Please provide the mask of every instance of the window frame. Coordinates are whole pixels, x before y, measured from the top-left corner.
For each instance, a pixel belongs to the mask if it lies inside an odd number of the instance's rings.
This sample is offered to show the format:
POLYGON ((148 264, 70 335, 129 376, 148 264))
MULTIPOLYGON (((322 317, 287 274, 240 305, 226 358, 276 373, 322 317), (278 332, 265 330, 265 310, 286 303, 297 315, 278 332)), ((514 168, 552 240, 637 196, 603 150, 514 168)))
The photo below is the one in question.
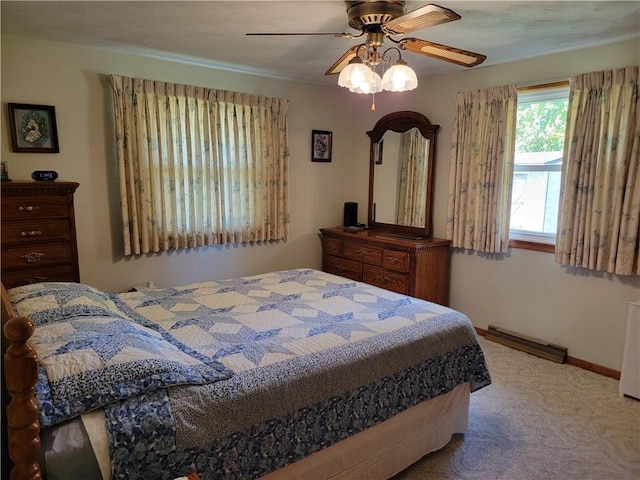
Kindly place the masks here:
MULTIPOLYGON (((557 234, 545 234, 542 232, 534 232, 509 228, 509 247, 551 253, 555 253, 555 243, 557 234)), ((518 87, 518 102, 520 102, 520 95, 525 93, 527 103, 568 98, 569 94, 569 80, 549 83, 518 87)), ((521 165, 519 166, 514 163, 513 175, 515 176, 518 172, 535 171, 558 171, 562 172, 562 165, 550 165, 545 167, 536 165, 521 165)))

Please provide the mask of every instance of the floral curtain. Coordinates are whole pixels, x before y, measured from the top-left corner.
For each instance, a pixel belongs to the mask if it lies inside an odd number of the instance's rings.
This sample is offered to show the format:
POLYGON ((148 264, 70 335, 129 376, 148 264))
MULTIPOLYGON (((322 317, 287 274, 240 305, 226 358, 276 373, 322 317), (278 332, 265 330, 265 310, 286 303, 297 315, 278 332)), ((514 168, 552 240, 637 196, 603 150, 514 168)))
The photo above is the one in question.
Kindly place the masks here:
POLYGON ((456 119, 454 123, 450 166, 447 235, 453 241, 452 246, 490 253, 504 253, 508 250, 509 223, 515 142, 515 133, 517 113, 517 91, 514 84, 485 90, 463 92, 456 94, 456 119))
POLYGON ((401 163, 397 223, 401 225, 420 226, 425 226, 426 185, 428 172, 429 146, 429 140, 425 139, 417 127, 407 132, 401 134, 400 147, 400 155, 401 163))
POLYGON ((117 159, 123 222, 124 255, 191 248, 215 244, 254 242, 282 239, 288 237, 288 165, 289 157, 287 115, 288 100, 120 76, 111 74, 108 79, 113 89, 117 159))
POLYGON ((564 153, 556 251, 556 263, 623 275, 640 274, 639 242, 640 196, 640 112, 638 106, 638 66, 585 74, 571 79, 564 153))

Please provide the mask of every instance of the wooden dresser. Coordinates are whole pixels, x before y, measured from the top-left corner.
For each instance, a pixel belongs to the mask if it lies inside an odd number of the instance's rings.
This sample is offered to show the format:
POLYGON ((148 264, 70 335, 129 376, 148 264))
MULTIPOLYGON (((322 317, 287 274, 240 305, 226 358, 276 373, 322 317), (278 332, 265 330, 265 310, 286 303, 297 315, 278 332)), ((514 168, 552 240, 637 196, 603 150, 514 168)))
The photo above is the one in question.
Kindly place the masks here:
POLYGON ((45 281, 68 281, 79 282, 79 273, 73 195, 79 184, 72 182, 62 182, 9 181, 1 183, 1 279, 6 289, 26 284, 45 281))
POLYGON ((450 257, 450 247, 451 241, 442 239, 417 240, 408 238, 396 237, 389 233, 372 229, 356 232, 350 232, 341 227, 321 229, 323 245, 323 271, 367 283, 396 292, 409 295, 444 305, 448 305, 450 257))

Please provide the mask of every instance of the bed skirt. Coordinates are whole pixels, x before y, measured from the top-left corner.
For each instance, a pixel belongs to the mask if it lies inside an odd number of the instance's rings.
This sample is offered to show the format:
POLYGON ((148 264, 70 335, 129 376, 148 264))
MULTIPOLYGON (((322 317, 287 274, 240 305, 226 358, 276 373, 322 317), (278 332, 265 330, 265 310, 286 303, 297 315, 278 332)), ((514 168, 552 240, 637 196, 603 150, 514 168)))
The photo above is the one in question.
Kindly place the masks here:
POLYGON ((469 383, 462 383, 448 393, 417 405, 379 424, 320 451, 308 457, 262 477, 262 480, 284 480, 315 479, 340 480, 363 479, 387 479, 400 472, 426 455, 443 447, 450 441, 453 434, 467 432, 470 392, 469 383))

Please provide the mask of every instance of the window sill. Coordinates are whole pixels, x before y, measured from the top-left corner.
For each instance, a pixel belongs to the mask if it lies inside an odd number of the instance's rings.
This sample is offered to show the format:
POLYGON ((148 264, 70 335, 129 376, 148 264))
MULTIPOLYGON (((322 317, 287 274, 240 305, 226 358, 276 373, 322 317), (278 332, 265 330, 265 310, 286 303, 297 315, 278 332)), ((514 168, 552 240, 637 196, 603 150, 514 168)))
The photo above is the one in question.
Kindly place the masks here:
POLYGON ((541 243, 522 240, 515 240, 513 239, 509 241, 509 247, 543 252, 550 253, 555 253, 555 245, 551 244, 541 243))

